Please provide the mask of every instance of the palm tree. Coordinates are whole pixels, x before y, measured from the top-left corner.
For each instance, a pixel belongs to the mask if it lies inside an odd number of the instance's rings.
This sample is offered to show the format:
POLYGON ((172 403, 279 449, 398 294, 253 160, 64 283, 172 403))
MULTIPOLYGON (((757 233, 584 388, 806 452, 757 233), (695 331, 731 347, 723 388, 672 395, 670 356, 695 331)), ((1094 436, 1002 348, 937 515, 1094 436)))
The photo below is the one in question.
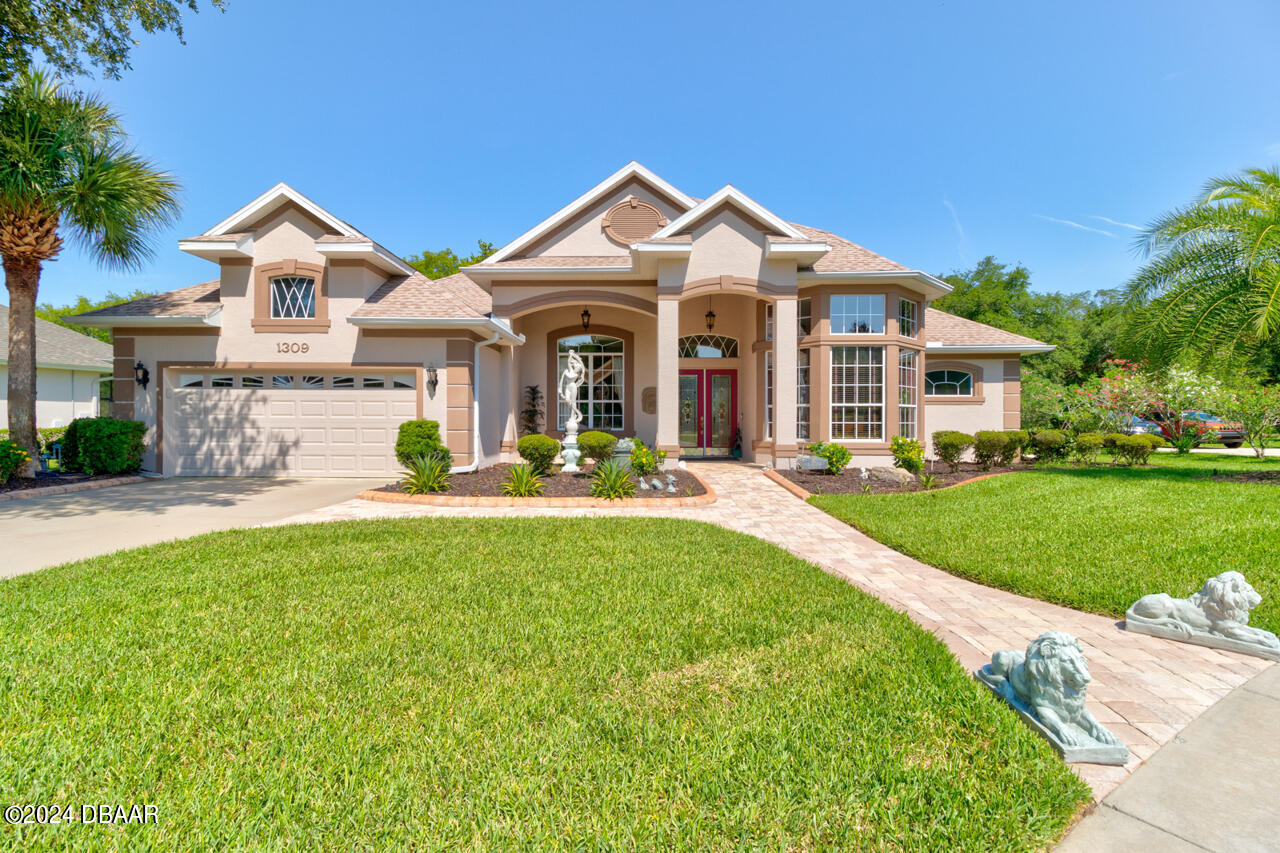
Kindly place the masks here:
POLYGON ((64 245, 60 231, 64 231, 107 266, 137 269, 152 253, 148 238, 159 228, 173 221, 178 213, 177 181, 131 150, 117 116, 101 100, 64 87, 56 78, 34 71, 23 75, 0 98, 0 252, 9 296, 8 411, 10 438, 38 458, 35 425, 35 309, 42 264, 56 257, 64 245))
POLYGON ((1150 259, 1128 284, 1125 293, 1136 310, 1124 335, 1130 351, 1160 367, 1186 357, 1204 363, 1230 363, 1252 355, 1280 333, 1280 168, 1246 170, 1240 175, 1209 180, 1198 199, 1157 219, 1138 239, 1137 249, 1150 259))

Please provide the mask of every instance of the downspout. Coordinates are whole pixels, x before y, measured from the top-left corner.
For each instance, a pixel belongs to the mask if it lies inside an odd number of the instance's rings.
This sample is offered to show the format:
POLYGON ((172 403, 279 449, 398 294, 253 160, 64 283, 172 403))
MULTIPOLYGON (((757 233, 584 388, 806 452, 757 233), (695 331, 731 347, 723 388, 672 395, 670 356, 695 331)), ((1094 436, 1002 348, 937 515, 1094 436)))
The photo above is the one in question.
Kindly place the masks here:
POLYGON ((480 437, 481 433, 479 419, 479 376, 480 372, 479 357, 482 348, 498 342, 503 334, 499 330, 489 339, 476 342, 474 346, 472 367, 473 371, 471 417, 473 426, 472 428, 473 462, 465 466, 451 468, 451 473, 470 473, 479 469, 481 445, 480 437))

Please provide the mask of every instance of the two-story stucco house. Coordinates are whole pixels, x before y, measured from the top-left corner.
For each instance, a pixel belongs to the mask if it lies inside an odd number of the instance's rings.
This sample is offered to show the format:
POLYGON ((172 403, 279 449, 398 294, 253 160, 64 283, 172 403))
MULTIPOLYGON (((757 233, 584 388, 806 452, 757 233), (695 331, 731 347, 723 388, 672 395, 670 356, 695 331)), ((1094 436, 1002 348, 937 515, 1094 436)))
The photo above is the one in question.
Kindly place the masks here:
POLYGON ((1020 425, 1019 356, 1050 349, 1042 343, 928 308, 949 286, 931 275, 902 266, 832 233, 787 221, 729 185, 700 201, 632 162, 478 264, 446 278, 430 281, 364 234, 286 185, 278 185, 200 236, 181 241, 178 248, 219 265, 217 277, 205 283, 82 316, 80 323, 115 328, 115 415, 144 420, 152 429, 146 465, 167 474, 376 476, 396 473, 393 445, 398 424, 409 418, 438 419, 459 468, 513 460, 525 387, 539 385, 550 401, 543 431, 560 437, 566 412, 555 401, 556 378, 570 347, 582 353, 590 374, 581 392, 586 428, 639 437, 678 458, 731 455, 788 468, 807 441, 832 440, 849 446, 857 464, 883 464, 893 435, 925 437, 934 429, 1009 429, 1020 425), (154 380, 145 389, 134 379, 138 361, 154 380))

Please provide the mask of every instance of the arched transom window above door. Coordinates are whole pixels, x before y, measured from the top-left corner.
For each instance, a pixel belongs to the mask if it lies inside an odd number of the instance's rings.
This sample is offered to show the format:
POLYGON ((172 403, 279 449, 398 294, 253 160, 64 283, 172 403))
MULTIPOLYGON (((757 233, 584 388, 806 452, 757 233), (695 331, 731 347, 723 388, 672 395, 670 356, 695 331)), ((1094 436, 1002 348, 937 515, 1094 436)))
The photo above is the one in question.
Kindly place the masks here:
MULTIPOLYGON (((621 338, 596 334, 579 334, 559 338, 557 342, 557 374, 552 381, 552 386, 567 367, 569 350, 577 350, 587 369, 586 381, 579 391, 579 407, 584 415, 580 430, 600 430, 618 432, 625 428, 624 417, 625 388, 624 383, 625 344, 621 338)), ((557 399, 557 429, 563 430, 569 417, 568 405, 557 399)))
POLYGON ((737 358, 739 354, 739 347, 737 339, 725 336, 708 334, 698 334, 678 338, 678 358, 737 358))

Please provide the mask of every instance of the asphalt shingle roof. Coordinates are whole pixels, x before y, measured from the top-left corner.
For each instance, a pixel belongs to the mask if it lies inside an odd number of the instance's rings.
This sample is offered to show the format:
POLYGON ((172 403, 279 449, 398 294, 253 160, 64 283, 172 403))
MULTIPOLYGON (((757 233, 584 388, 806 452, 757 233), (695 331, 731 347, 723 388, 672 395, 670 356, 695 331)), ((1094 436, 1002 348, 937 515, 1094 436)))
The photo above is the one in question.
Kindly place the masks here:
POLYGON ((379 287, 352 316, 361 317, 480 318, 492 311, 492 297, 463 272, 432 281, 418 272, 411 276, 392 278, 379 287))
POLYGON ((82 318, 127 316, 150 317, 206 315, 220 306, 220 281, 214 280, 184 288, 84 313, 76 316, 82 318))
MULTIPOLYGON (((36 318, 36 360, 38 366, 75 367, 104 372, 111 372, 113 351, 110 345, 91 337, 48 321, 36 318)), ((8 307, 0 304, 0 363, 7 363, 8 349, 8 307)))
POLYGON ((947 346, 1047 346, 1043 342, 944 312, 933 308, 927 308, 925 313, 924 336, 926 344, 937 343, 947 346))

